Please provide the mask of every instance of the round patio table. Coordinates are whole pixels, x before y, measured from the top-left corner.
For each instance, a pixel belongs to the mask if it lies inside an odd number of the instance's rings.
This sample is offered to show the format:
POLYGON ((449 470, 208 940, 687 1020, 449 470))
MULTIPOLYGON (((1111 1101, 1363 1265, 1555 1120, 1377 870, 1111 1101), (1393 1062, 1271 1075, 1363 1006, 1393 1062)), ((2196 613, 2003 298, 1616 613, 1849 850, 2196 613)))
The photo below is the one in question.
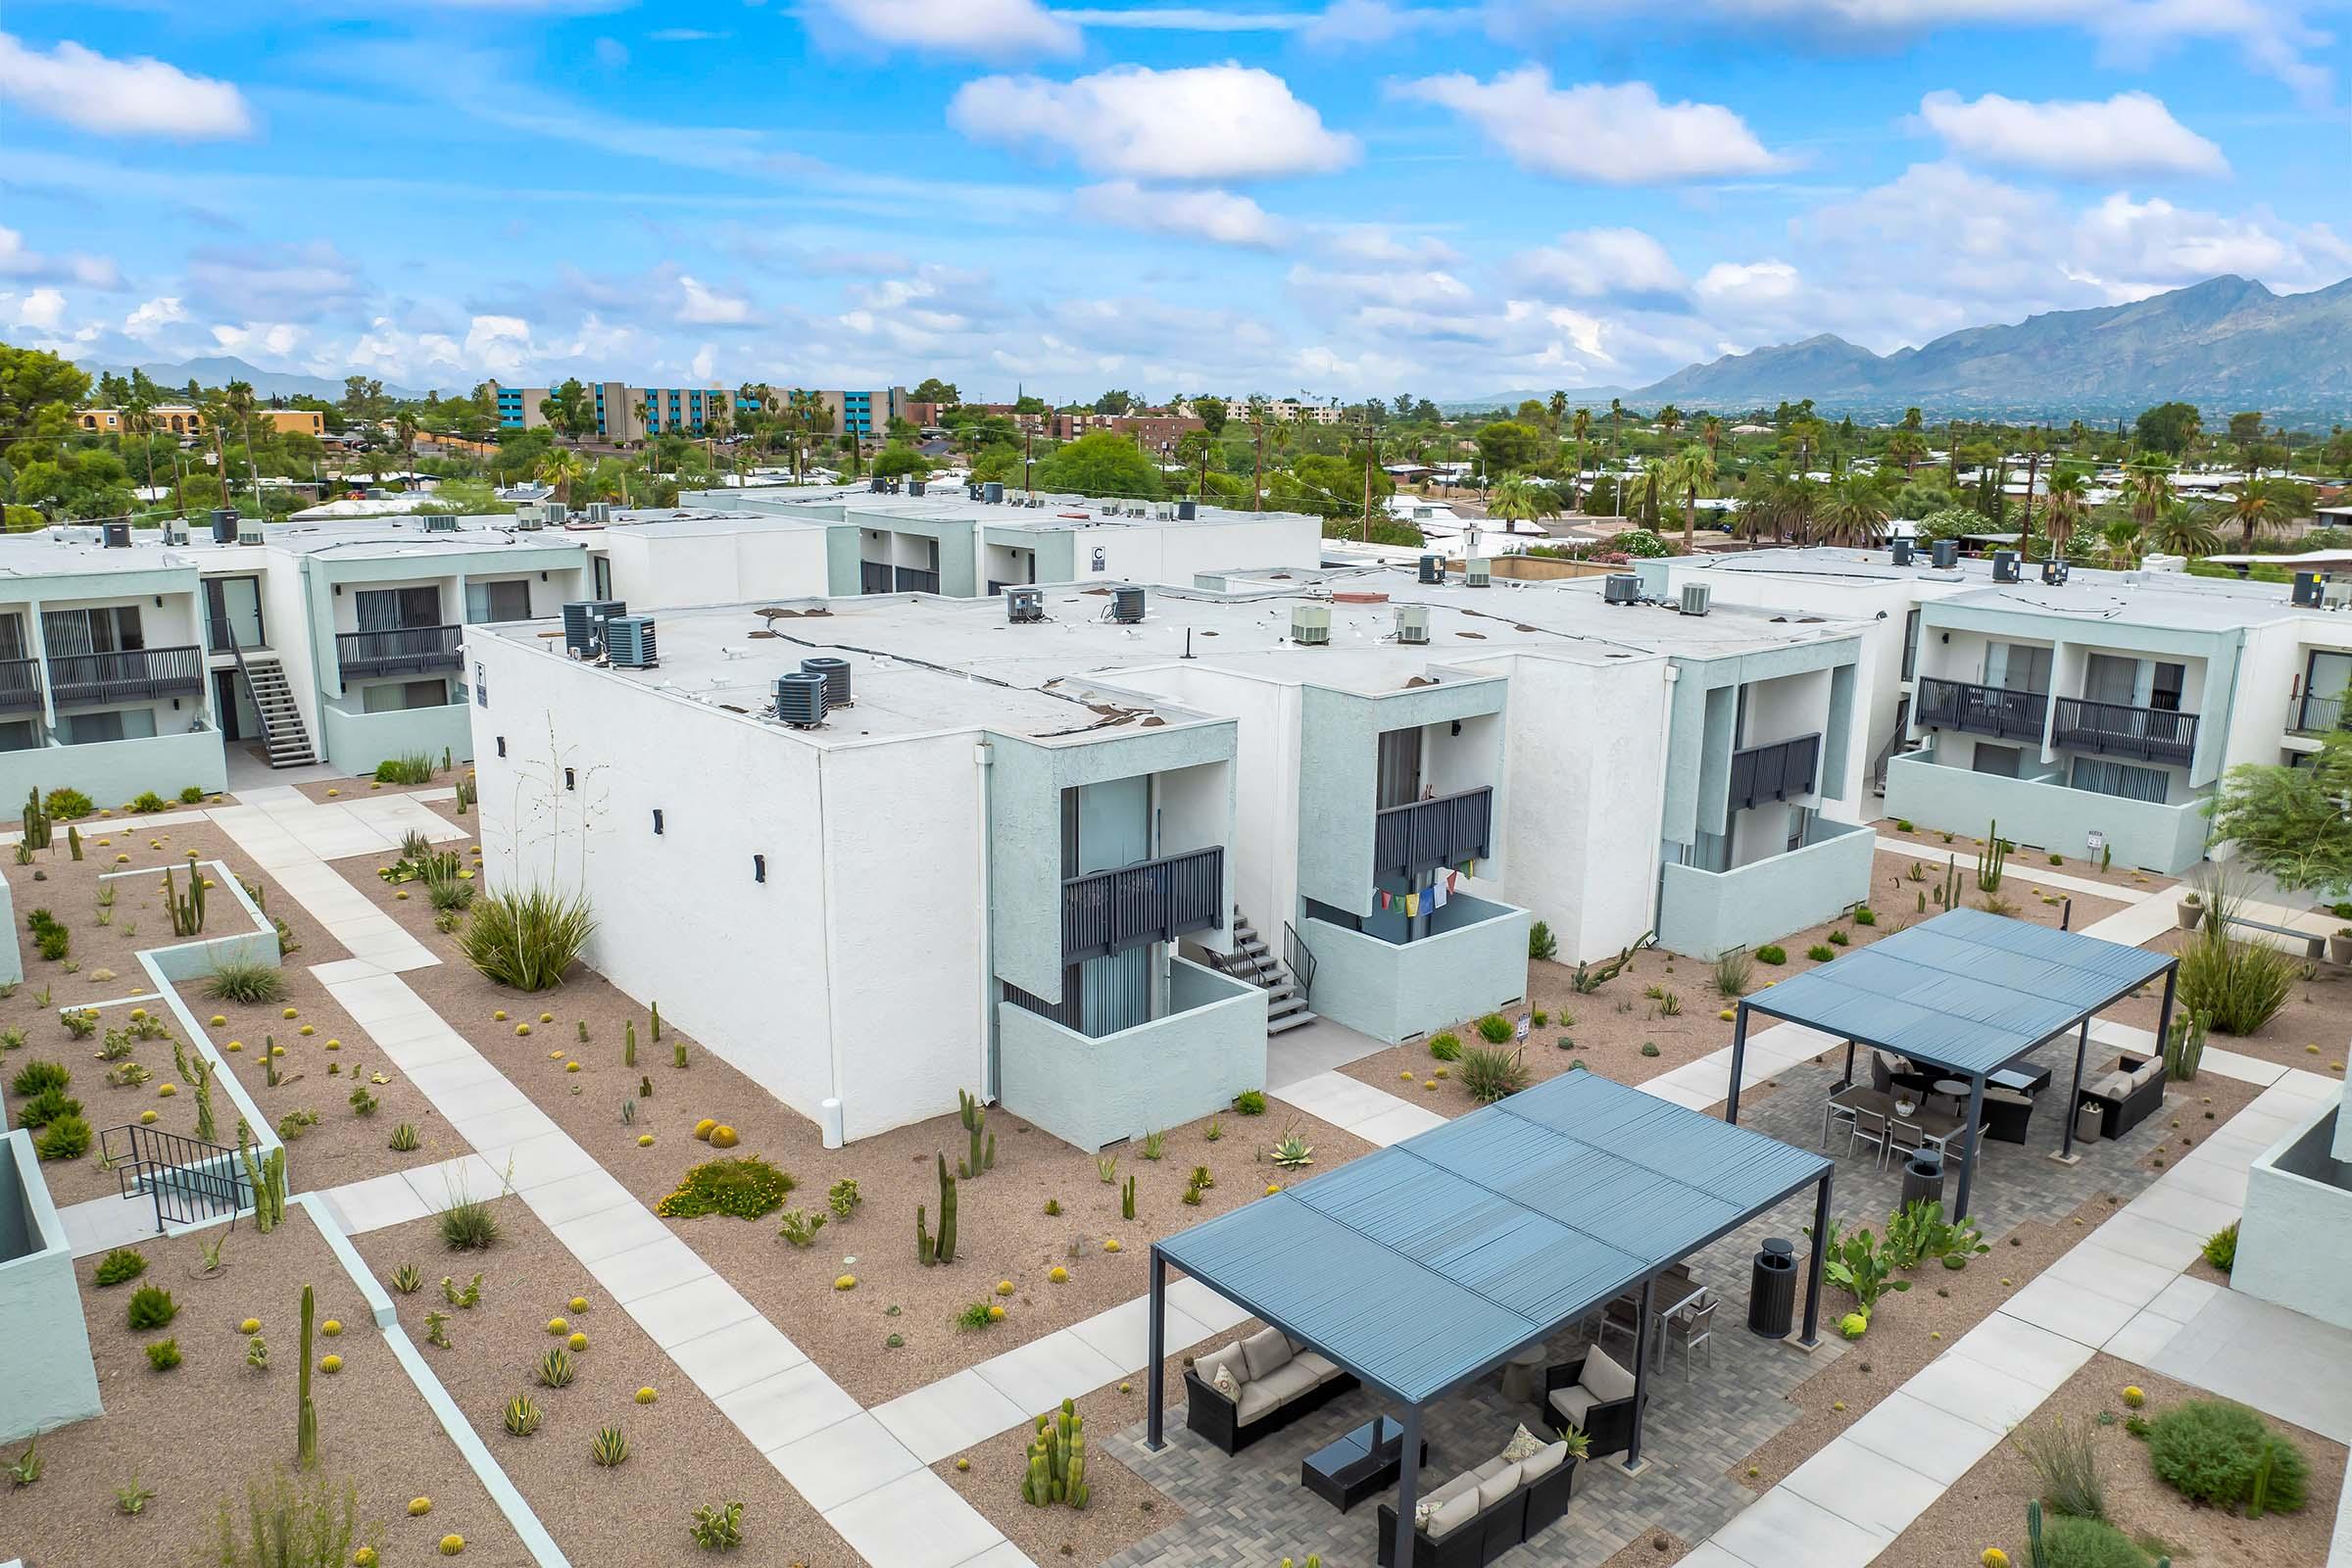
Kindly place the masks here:
POLYGON ((1548 1357, 1546 1349, 1541 1346, 1534 1346, 1515 1354, 1502 1366, 1500 1392, 1507 1400, 1532 1400, 1538 1396, 1543 1372, 1548 1357))

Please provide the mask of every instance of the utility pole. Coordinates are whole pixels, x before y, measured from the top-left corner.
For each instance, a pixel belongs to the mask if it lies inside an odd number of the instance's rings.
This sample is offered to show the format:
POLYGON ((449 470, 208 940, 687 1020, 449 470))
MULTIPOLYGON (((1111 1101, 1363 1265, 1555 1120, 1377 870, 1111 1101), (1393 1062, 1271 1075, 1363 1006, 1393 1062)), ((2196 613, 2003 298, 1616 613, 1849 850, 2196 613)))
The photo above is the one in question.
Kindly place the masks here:
POLYGON ((1035 431, 1034 426, 1026 426, 1024 430, 1023 457, 1024 471, 1023 486, 1024 492, 1033 490, 1033 483, 1031 473, 1032 463, 1031 456, 1035 431))
POLYGON ((1368 420, 1362 428, 1365 452, 1363 475, 1362 509, 1359 531, 1362 542, 1369 543, 1370 513, 1372 494, 1372 470, 1375 455, 1375 451, 1368 420))
POLYGON ((1262 510, 1262 451, 1264 430, 1262 417, 1252 420, 1253 436, 1253 469, 1252 512, 1262 510))

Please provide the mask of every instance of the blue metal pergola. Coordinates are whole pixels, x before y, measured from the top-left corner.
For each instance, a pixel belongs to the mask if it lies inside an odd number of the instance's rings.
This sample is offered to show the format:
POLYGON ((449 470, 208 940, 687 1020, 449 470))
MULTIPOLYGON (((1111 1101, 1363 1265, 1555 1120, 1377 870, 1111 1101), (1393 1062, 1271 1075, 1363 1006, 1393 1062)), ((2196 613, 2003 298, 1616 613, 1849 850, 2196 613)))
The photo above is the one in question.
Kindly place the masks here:
MULTIPOLYGON (((1834 1161, 1579 1069, 1186 1231, 1152 1247, 1150 1282, 1149 1446, 1162 1446, 1165 1290, 1170 1263, 1402 1405, 1402 1454, 1419 1455, 1421 1406, 1507 1360, 1633 1287, 1642 1289, 1630 1468, 1638 1467, 1647 1374, 1651 1276, 1806 1188, 1817 1185, 1813 1236, 1826 1236, 1834 1161)), ((1399 1470, 1396 1562, 1409 1564, 1418 1468, 1409 1458, 1399 1470)), ((1800 1345, 1816 1345, 1822 1256, 1815 1243, 1800 1345)))
POLYGON ((2064 1118, 2061 1157, 2070 1157, 2091 1017, 2161 975, 2166 979, 2157 1036, 2159 1047, 2169 1034, 2176 995, 2178 956, 1962 907, 1891 935, 1738 1003, 1724 1120, 1737 1123, 1749 1016, 1756 1012, 1844 1038, 1849 1081, 1857 1043, 1946 1070, 1970 1085, 1955 1218, 1967 1214, 1987 1074, 2073 1030, 2077 1034, 2073 1088, 2064 1118))

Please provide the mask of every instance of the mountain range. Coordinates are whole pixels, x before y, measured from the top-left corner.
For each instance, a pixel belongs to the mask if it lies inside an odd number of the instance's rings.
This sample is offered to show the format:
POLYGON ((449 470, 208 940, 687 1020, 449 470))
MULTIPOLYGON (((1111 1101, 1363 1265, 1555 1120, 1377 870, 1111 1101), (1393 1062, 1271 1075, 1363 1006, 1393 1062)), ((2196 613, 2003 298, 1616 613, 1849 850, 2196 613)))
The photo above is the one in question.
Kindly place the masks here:
MULTIPOLYGON (((206 388, 221 387, 240 379, 252 385, 258 398, 306 396, 339 402, 345 390, 341 379, 263 369, 232 356, 214 356, 173 363, 149 363, 136 367, 160 386, 169 389, 183 389, 192 378, 206 388)), ((87 364, 78 367, 94 378, 108 371, 127 378, 133 367, 87 364)), ((404 400, 422 399, 426 393, 387 383, 383 390, 387 397, 404 400)))
MULTIPOLYGON (((1744 410, 1810 398, 1826 414, 1884 415, 1919 405, 1933 415, 2000 415, 2042 418, 2129 416, 2153 404, 2176 399, 2200 404, 2210 423, 2226 412, 2254 409, 2325 423, 2352 413, 2352 277, 2313 292, 2281 295, 2247 277, 2222 276, 2124 305, 2041 314, 2017 323, 1969 327, 1883 357, 1829 333, 1690 366, 1645 387, 1578 389, 1569 395, 1576 406, 1606 408, 1612 397, 1645 410, 1670 402, 1687 409, 1744 410)), ((1448 412, 1507 407, 1549 396, 1544 389, 1444 405, 1448 412)))

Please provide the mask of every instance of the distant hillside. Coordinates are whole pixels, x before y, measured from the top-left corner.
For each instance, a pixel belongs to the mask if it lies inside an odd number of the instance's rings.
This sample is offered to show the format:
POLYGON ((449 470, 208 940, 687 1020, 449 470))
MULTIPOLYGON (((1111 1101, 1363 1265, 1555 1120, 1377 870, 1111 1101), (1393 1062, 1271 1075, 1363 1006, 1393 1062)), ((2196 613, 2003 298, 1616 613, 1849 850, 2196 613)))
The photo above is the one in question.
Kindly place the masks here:
MULTIPOLYGON (((1828 334, 1695 365, 1639 389, 1595 388, 1570 393, 1579 406, 1605 408, 1613 396, 1645 411, 1668 402, 1689 409, 1741 410, 1811 398, 1824 413, 1879 414, 1916 405, 1935 413, 2065 416, 2120 416, 2173 398, 2198 403, 2209 416, 2248 408, 2324 421, 2352 414, 2352 277, 2318 292, 2281 296, 2247 278, 2224 276, 2127 305, 2042 314, 2016 324, 1970 327, 1884 357, 1828 334)), ((1446 405, 1449 409, 1510 407, 1542 390, 1446 405)))
MULTIPOLYGON (((308 396, 333 401, 341 398, 345 389, 341 379, 266 370, 234 357, 220 356, 193 359, 176 363, 149 363, 136 367, 164 388, 182 389, 191 378, 206 388, 219 388, 236 380, 247 381, 263 398, 308 396)), ((94 378, 108 371, 127 377, 132 367, 84 364, 79 367, 94 378)), ((421 399, 426 393, 386 383, 384 394, 395 399, 421 399)))

